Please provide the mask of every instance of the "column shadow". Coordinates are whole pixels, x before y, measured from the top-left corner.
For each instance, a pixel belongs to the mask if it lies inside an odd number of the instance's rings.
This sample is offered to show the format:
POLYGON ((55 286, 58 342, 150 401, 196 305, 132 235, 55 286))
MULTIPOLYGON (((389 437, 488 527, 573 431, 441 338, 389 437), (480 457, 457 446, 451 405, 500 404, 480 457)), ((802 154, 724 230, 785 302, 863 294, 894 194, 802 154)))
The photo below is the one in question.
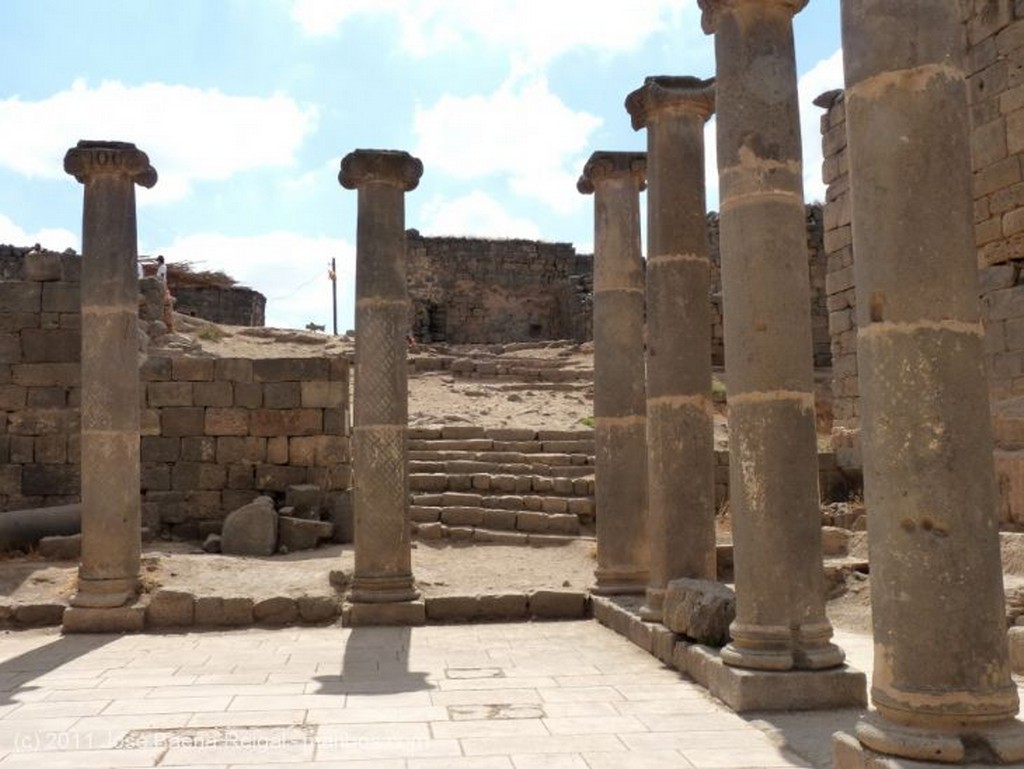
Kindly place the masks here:
POLYGON ((104 646, 120 637, 119 635, 99 634, 84 634, 80 635, 62 635, 46 645, 31 650, 12 658, 0 662, 0 706, 19 703, 18 694, 34 691, 42 687, 31 685, 35 679, 104 646))
POLYGON ((317 676, 313 679, 320 683, 319 694, 390 694, 429 690, 436 687, 427 680, 428 672, 409 670, 409 664, 412 635, 412 627, 356 627, 351 629, 345 643, 344 653, 339 673, 317 676))
POLYGON ((776 746, 797 756, 817 769, 833 769, 832 734, 841 731, 852 734, 857 721, 867 710, 860 708, 845 708, 833 710, 742 714, 744 719, 770 736, 776 746))

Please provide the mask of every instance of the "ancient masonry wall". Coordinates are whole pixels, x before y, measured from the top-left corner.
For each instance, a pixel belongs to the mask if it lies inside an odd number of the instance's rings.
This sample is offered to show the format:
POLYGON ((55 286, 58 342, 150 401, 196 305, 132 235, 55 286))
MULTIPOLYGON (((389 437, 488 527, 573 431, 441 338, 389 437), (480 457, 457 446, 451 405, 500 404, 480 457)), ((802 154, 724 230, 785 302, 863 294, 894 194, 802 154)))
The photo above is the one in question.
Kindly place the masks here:
MULTIPOLYGON (((412 316, 410 324, 415 339, 425 342, 445 341, 451 344, 485 344, 557 339, 592 340, 593 261, 591 255, 578 255, 570 244, 533 241, 422 237, 412 229, 407 232, 408 280, 412 316)), ((823 241, 823 211, 820 205, 807 206, 808 265, 810 282, 814 364, 818 367, 829 367, 831 359, 826 292, 826 262, 823 241)), ((717 214, 708 215, 709 256, 712 263, 711 297, 712 305, 712 362, 719 367, 724 365, 723 321, 717 214)))
POLYGON ((239 286, 174 286, 172 280, 171 291, 175 301, 175 310, 180 313, 222 324, 241 326, 264 326, 266 298, 260 293, 251 289, 239 286))
MULTIPOLYGON (((996 467, 1001 499, 1001 515, 1003 524, 1024 525, 1024 278, 1020 275, 1024 257, 1024 4, 1010 0, 962 0, 972 137, 976 235, 981 313, 985 328, 988 371, 996 437, 996 467)), ((823 95, 818 102, 826 111, 822 118, 823 176, 828 187, 824 239, 827 262, 827 298, 832 342, 834 414, 833 441, 839 465, 848 470, 860 469, 859 426, 856 343, 856 304, 854 274, 855 244, 850 227, 849 168, 846 145, 845 108, 841 91, 823 95)))
MULTIPOLYGON (((183 536, 198 536, 201 521, 219 521, 225 514, 263 493, 278 494, 292 484, 313 483, 330 492, 346 489, 350 484, 348 360, 340 358, 265 359, 261 360, 150 356, 140 367, 142 422, 141 451, 143 518, 152 533, 163 527, 183 536)), ((0 511, 78 501, 80 484, 80 257, 70 255, 46 254, 25 258, 23 249, 0 247, 0 511)))

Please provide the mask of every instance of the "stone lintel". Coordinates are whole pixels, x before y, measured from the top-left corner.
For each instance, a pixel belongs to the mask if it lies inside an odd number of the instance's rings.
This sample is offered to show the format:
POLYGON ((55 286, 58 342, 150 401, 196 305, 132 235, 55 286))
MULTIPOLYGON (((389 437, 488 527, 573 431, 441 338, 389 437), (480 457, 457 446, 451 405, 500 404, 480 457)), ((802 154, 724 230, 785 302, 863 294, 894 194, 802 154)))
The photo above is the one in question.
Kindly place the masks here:
POLYGON ((715 111, 715 78, 703 79, 690 76, 662 76, 646 76, 643 86, 630 93, 625 99, 625 107, 631 118, 631 123, 634 130, 642 130, 659 114, 667 111, 678 112, 691 112, 706 122, 715 111))
POLYGON ((145 607, 137 602, 135 605, 112 608, 99 608, 69 607, 64 611, 62 624, 64 633, 100 633, 143 632, 145 620, 145 607))
POLYGON ((383 603, 345 603, 342 612, 342 625, 346 627, 387 626, 418 626, 426 624, 426 611, 424 599, 414 601, 383 603))
POLYGON ((704 32, 709 35, 715 33, 721 16, 724 12, 736 11, 745 6, 779 7, 791 10, 794 15, 802 10, 808 4, 809 0, 698 0, 699 6, 702 12, 702 27, 704 32))
POLYGON ((423 165, 421 160, 404 151, 390 150, 358 149, 343 157, 338 178, 341 185, 348 189, 356 189, 367 184, 377 183, 391 185, 406 191, 415 190, 423 173, 423 165))
POLYGON ((583 194, 591 194, 595 192, 597 184, 601 181, 631 177, 635 179, 639 191, 646 186, 646 152, 596 151, 589 158, 577 183, 577 190, 583 194))
POLYGON ((94 177, 104 175, 112 176, 121 175, 146 188, 152 188, 157 182, 157 172, 151 165, 147 154, 130 142, 112 141, 80 140, 76 146, 67 151, 64 160, 64 170, 78 181, 84 184, 94 177))
POLYGON ((802 710, 812 710, 867 706, 867 680, 865 674, 849 666, 817 671, 796 670, 781 672, 742 669, 728 666, 722 660, 718 650, 707 646, 677 641, 673 656, 673 663, 677 670, 688 675, 736 712, 802 710))

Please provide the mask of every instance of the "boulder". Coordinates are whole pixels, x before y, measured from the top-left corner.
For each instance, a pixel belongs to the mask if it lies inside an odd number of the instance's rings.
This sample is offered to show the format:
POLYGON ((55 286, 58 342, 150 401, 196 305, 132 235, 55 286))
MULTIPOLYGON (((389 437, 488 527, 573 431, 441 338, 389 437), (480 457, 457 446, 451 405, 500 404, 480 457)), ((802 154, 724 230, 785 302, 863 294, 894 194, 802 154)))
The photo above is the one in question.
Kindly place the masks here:
POLYGON ((671 630, 697 642, 717 647, 723 646, 730 640, 729 626, 735 618, 735 596, 734 591, 718 582, 690 579, 677 579, 668 583, 663 609, 663 624, 671 630))
POLYGON ((314 484, 295 484, 287 487, 285 495, 285 506, 293 508, 292 517, 318 519, 323 497, 320 487, 314 484))
POLYGON ((221 550, 224 554, 267 556, 273 554, 277 550, 278 517, 271 499, 264 496, 230 513, 224 520, 221 537, 221 550))
POLYGON ((278 516, 278 547, 283 548, 290 552, 313 549, 317 546, 321 539, 329 539, 333 533, 333 527, 331 523, 288 516, 278 516))

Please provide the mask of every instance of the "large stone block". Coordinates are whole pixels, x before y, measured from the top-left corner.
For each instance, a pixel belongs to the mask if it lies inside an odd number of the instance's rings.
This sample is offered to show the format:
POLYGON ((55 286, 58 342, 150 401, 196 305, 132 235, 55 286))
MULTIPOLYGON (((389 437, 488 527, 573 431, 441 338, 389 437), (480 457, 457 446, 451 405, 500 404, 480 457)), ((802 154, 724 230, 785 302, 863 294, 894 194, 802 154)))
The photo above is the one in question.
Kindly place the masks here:
POLYGON ((226 381, 216 381, 212 382, 193 382, 193 402, 195 406, 218 407, 231 407, 234 402, 234 395, 232 384, 226 381))
POLYGON ((161 432, 164 436, 204 436, 204 409, 200 407, 172 407, 162 409, 160 414, 161 432))
POLYGON ((42 311, 75 314, 80 313, 80 283, 52 282, 45 284, 42 288, 42 311))
POLYGON ((217 439, 213 437, 199 435, 201 436, 189 436, 181 438, 181 459, 192 462, 213 462, 217 461, 217 439))
POLYGON ((327 359, 318 358, 277 358, 273 359, 262 359, 253 361, 253 380, 257 382, 274 382, 293 381, 297 382, 328 379, 329 372, 327 359))
POLYGON ((61 257, 59 253, 32 250, 24 256, 24 273, 27 281, 58 281, 62 278, 61 257))
POLYGON ((729 641, 729 626, 735 618, 735 595, 731 589, 717 582, 689 579, 678 579, 669 582, 664 600, 663 624, 673 631, 704 644, 721 647, 729 641))
POLYGON ((264 408, 253 410, 250 415, 250 434, 258 436, 290 436, 317 435, 321 433, 323 428, 323 411, 319 409, 288 409, 274 410, 264 408))
POLYGON ((81 366, 77 363, 21 363, 13 365, 11 371, 12 377, 11 381, 15 384, 26 386, 42 386, 79 387, 81 383, 81 366))
POLYGON ((79 330, 56 329, 26 329, 21 332, 22 348, 22 360, 29 363, 66 363, 79 361, 81 350, 81 334, 79 330))
POLYGON ((204 358, 184 356, 172 358, 172 376, 175 381, 213 381, 215 362, 213 358, 204 358))
POLYGON ((333 525, 329 522, 305 519, 281 515, 278 524, 278 548, 284 548, 289 552, 315 549, 321 540, 328 539, 333 535, 333 525))
POLYGON ((254 483, 257 489, 264 491, 284 492, 291 485, 304 483, 308 480, 306 468, 283 465, 257 465, 254 483))
POLYGON ((221 464, 229 465, 239 463, 248 463, 253 464, 265 462, 266 456, 266 439, 255 437, 221 436, 216 439, 216 461, 221 464))
POLYGON ((225 358, 215 360, 214 375, 215 381, 239 383, 248 383, 252 382, 253 372, 253 361, 248 359, 231 359, 225 358))
POLYGON ((259 497, 251 503, 230 513, 225 519, 222 531, 222 552, 227 554, 267 556, 276 552, 278 528, 278 517, 270 497, 259 497))
POLYGON ((212 408, 206 408, 204 420, 204 430, 207 435, 216 436, 244 436, 249 434, 249 411, 239 408, 212 408))
POLYGON ((156 627, 184 627, 192 625, 195 619, 195 599, 192 593, 161 588, 154 593, 146 610, 146 621, 148 625, 156 627))
POLYGON ((535 618, 542 619, 574 619, 586 617, 588 605, 588 595, 581 591, 557 590, 538 590, 530 593, 528 597, 530 614, 535 618))
POLYGON ((73 496, 79 494, 81 483, 79 465, 43 465, 26 465, 22 468, 21 481, 21 492, 26 496, 73 496))
POLYGON ((253 620, 257 623, 272 626, 283 626, 293 624, 299 619, 299 607, 294 599, 284 596, 276 596, 255 602, 253 606, 253 620))
POLYGON ((301 407, 306 408, 341 408, 346 400, 345 383, 338 381, 304 381, 300 383, 301 389, 301 407))
POLYGON ((27 313, 38 313, 41 309, 41 297, 42 293, 41 284, 36 282, 10 281, 0 281, 0 306, 5 312, 10 313, 22 312, 27 313))
POLYGON ((195 604, 195 624, 203 626, 243 626, 253 624, 253 600, 248 597, 230 597, 226 598, 209 596, 196 597, 195 604))

